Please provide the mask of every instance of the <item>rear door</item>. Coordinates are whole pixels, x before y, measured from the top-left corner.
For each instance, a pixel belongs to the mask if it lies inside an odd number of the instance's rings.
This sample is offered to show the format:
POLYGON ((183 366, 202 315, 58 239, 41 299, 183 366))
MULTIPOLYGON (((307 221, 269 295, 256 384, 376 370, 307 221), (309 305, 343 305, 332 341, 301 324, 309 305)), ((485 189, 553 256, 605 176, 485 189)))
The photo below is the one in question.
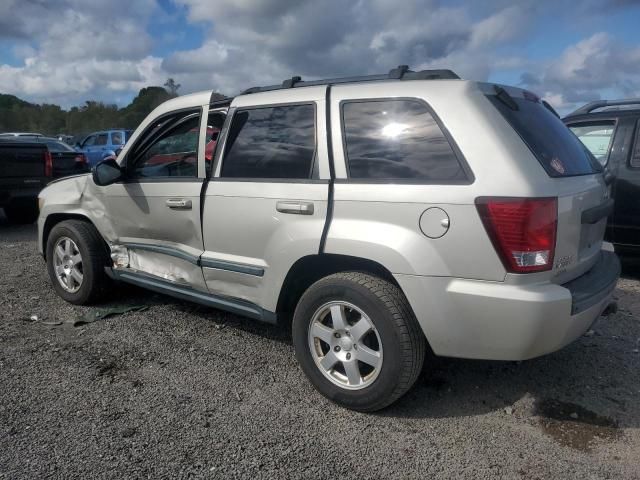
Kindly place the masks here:
POLYGON ((318 254, 327 211, 329 177, 324 115, 325 87, 306 88, 240 96, 233 101, 223 139, 214 138, 218 144, 215 155, 214 174, 206 189, 203 222, 205 252, 201 261, 207 286, 212 294, 234 297, 262 309, 274 312, 280 287, 292 264, 303 256, 318 254))

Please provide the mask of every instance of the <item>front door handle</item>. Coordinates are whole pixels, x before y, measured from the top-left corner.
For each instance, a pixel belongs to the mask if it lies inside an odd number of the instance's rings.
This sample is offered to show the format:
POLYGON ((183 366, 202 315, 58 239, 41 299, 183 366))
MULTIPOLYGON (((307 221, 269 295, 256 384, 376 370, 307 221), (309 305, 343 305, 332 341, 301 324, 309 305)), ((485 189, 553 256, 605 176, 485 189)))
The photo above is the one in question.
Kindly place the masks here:
POLYGON ((188 210, 192 209, 192 202, 191 200, 176 198, 166 199, 166 206, 171 209, 188 210))
POLYGON ((285 201, 278 201, 276 205, 277 211, 283 213, 305 215, 313 215, 314 211, 314 204, 311 202, 285 201))

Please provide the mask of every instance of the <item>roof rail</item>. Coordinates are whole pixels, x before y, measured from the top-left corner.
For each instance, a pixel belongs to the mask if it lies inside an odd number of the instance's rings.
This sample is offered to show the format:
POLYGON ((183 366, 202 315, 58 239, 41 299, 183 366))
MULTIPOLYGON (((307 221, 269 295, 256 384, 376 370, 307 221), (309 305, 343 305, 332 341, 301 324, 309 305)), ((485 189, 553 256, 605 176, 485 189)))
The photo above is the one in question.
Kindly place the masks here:
POLYGON ((600 100, 591 102, 581 107, 568 115, 566 116, 571 116, 590 113, 594 110, 605 107, 613 106, 636 105, 640 105, 640 98, 630 98, 632 99, 614 100, 600 100))
POLYGON ((276 90, 309 86, 362 82, 373 81, 396 80, 425 80, 448 79, 461 79, 456 73, 448 69, 424 70, 416 72, 409 69, 408 65, 400 65, 384 74, 337 78, 306 81, 302 81, 301 76, 294 76, 283 81, 281 85, 277 85, 258 87, 252 87, 243 91, 241 94, 248 94, 276 90))

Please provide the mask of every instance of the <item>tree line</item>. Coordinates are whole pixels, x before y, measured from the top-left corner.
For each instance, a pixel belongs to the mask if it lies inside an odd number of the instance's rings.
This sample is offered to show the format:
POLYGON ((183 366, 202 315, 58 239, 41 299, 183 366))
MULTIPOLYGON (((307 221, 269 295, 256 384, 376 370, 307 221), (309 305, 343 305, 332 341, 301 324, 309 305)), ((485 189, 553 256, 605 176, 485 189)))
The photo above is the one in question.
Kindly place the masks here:
MULTIPOLYGON (((143 87, 130 104, 120 109, 116 104, 107 104, 97 101, 87 101, 81 106, 75 106, 66 111, 56 104, 32 104, 12 95, 0 94, 0 132, 11 131, 37 132, 47 135, 67 134, 77 136, 94 131, 115 128, 135 129, 144 118, 156 107, 165 101, 178 95, 179 84, 174 83, 173 79, 168 79, 165 84, 165 88, 156 86, 143 87)), ((226 97, 220 94, 221 99, 226 97)))

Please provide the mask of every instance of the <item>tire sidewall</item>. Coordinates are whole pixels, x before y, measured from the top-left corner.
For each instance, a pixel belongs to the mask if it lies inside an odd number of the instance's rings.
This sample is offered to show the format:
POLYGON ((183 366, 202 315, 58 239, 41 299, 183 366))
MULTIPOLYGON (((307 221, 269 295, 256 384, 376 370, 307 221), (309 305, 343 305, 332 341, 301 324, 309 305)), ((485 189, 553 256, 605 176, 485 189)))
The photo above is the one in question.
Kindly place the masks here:
POLYGON ((303 370, 318 391, 333 401, 355 410, 369 410, 383 399, 392 396, 401 376, 402 364, 402 357, 398 332, 388 307, 377 297, 362 285, 342 278, 334 278, 329 281, 321 280, 314 285, 304 294, 295 310, 292 333, 296 356, 303 370), (383 350, 383 364, 380 372, 371 385, 359 390, 348 390, 331 383, 324 375, 316 364, 310 351, 308 333, 312 317, 321 306, 332 301, 346 301, 360 308, 371 320, 379 334, 383 350))
POLYGON ((47 269, 54 288, 57 294, 65 300, 71 303, 76 303, 80 304, 86 302, 90 295, 96 272, 93 271, 93 265, 90 259, 90 255, 88 247, 82 236, 73 225, 64 222, 55 226, 49 235, 46 248, 47 256, 47 269), (83 274, 83 280, 80 289, 76 292, 69 292, 64 289, 57 278, 54 265, 54 254, 53 250, 56 243, 60 237, 67 237, 73 240, 78 247, 82 258, 83 274))

